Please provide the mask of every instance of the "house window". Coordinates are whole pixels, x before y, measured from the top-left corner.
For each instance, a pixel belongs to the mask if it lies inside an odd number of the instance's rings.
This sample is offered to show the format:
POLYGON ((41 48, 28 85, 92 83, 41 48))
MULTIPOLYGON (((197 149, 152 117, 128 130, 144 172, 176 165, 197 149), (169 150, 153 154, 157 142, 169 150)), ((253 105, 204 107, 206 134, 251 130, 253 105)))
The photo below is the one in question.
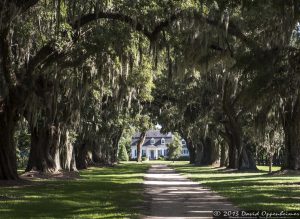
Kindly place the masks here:
POLYGON ((155 139, 153 138, 151 138, 150 143, 152 145, 154 145, 155 141, 155 139))
POLYGON ((188 154, 188 150, 187 149, 183 149, 182 152, 183 155, 187 155, 188 154))
POLYGON ((162 155, 162 150, 158 150, 158 156, 162 156, 163 154, 162 155))
POLYGON ((137 157, 137 150, 134 150, 135 157, 137 157))
POLYGON ((164 156, 168 156, 168 150, 166 148, 164 151, 164 156))
POLYGON ((165 145, 165 139, 163 137, 161 140, 161 144, 164 145, 165 145))
POLYGON ((146 156, 146 150, 142 150, 142 156, 146 156))
POLYGON ((186 142, 183 138, 182 141, 182 145, 186 145, 186 142))

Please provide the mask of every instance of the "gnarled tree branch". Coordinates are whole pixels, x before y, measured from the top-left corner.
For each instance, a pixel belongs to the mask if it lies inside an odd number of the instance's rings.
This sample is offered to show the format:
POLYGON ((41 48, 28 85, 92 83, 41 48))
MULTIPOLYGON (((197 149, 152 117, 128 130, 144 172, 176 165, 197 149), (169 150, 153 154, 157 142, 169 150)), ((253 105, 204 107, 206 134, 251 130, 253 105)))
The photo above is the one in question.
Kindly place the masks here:
POLYGON ((121 14, 122 13, 103 12, 99 12, 97 13, 92 13, 84 15, 79 18, 72 23, 70 24, 75 30, 91 22, 95 21, 99 19, 108 19, 117 20, 128 24, 132 27, 137 31, 142 33, 151 41, 155 40, 157 36, 162 30, 168 26, 174 21, 181 15, 181 12, 179 12, 170 16, 170 17, 159 23, 156 26, 152 32, 143 24, 139 22, 135 19, 127 15, 121 14))

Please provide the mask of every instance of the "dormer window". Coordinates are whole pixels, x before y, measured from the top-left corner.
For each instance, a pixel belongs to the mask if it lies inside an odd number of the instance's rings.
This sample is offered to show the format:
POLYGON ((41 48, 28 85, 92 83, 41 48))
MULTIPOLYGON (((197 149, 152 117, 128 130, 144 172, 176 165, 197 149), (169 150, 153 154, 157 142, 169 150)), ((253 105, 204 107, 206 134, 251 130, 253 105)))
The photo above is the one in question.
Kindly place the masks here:
POLYGON ((182 141, 182 145, 186 145, 186 142, 183 138, 182 141))
POLYGON ((164 145, 165 145, 165 139, 163 137, 161 140, 161 144, 164 145))
POLYGON ((152 145, 154 145, 155 141, 155 139, 153 138, 151 138, 150 143, 152 145))

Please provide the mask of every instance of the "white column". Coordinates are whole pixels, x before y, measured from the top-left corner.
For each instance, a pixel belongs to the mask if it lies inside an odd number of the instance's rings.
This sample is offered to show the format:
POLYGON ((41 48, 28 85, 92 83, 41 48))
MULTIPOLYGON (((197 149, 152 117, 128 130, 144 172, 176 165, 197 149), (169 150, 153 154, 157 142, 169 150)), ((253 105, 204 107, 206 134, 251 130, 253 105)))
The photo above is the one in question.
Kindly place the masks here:
POLYGON ((158 149, 156 147, 155 152, 155 159, 158 159, 158 149))
POLYGON ((148 159, 149 156, 149 152, 148 148, 144 149, 146 150, 146 156, 148 159))

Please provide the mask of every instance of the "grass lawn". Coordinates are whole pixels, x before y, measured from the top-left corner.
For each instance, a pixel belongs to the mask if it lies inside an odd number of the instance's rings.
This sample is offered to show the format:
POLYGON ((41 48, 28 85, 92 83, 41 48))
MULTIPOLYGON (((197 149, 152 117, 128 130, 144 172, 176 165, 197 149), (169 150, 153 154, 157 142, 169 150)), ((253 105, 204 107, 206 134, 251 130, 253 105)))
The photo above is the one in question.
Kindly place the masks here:
MULTIPOLYGON (((241 209, 248 210, 300 210, 300 175, 270 175, 267 173, 268 167, 259 167, 260 172, 226 172, 220 168, 206 167, 197 167, 190 165, 186 162, 177 162, 169 164, 173 166, 178 172, 182 173, 191 179, 199 182, 203 185, 208 187, 226 197, 241 209)), ((273 167, 274 170, 279 169, 278 167, 273 167)))
POLYGON ((0 187, 0 218, 94 218, 136 218, 142 210, 143 200, 142 191, 143 193, 143 176, 150 164, 125 163, 114 167, 96 168, 92 168, 80 172, 81 178, 77 180, 42 180, 36 181, 31 185, 16 187, 0 187))

